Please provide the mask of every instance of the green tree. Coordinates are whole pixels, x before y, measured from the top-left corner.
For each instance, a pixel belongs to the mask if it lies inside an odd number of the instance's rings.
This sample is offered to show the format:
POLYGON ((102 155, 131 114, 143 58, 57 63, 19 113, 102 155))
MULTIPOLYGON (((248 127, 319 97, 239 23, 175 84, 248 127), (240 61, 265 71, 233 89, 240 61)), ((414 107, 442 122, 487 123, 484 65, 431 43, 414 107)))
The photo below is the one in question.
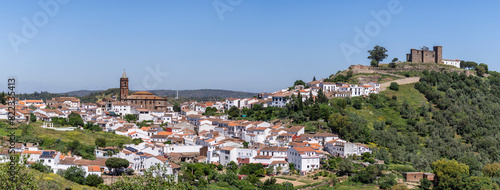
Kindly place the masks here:
POLYGON ((267 168, 266 169, 265 171, 266 175, 270 175, 274 174, 274 168, 275 167, 271 166, 267 168))
POLYGON ((356 98, 356 100, 355 98, 353 102, 353 106, 355 109, 359 109, 358 110, 362 108, 362 102, 359 98, 356 98))
POLYGON ((296 168, 295 169, 295 164, 293 163, 289 163, 289 169, 292 174, 295 172, 296 168))
POLYGON ((226 168, 234 172, 238 169, 238 168, 237 164, 233 161, 231 161, 231 162, 227 164, 226 168))
POLYGON ((118 174, 119 169, 128 167, 129 165, 129 164, 128 160, 120 158, 108 158, 105 163, 105 165, 113 170, 115 174, 118 174))
POLYGON ((426 178, 422 178, 420 181, 419 189, 422 190, 429 190, 432 185, 432 182, 426 178))
POLYGON ((380 189, 388 189, 392 187, 397 184, 396 177, 396 176, 392 174, 389 174, 385 175, 381 178, 379 183, 380 185, 380 189))
POLYGON ((313 78, 313 81, 316 81, 315 75, 313 78))
POLYGON ((218 170, 222 170, 223 169, 223 165, 222 164, 218 164, 217 167, 218 170))
POLYGON ((489 163, 485 165, 483 169, 483 173, 485 176, 492 177, 500 177, 500 164, 498 163, 489 163))
POLYGON ((396 68, 397 64, 396 66, 396 62, 398 62, 398 58, 394 58, 389 64, 389 67, 392 68, 396 68))
POLYGON ((91 174, 86 177, 86 181, 85 185, 96 187, 98 186, 104 182, 102 177, 98 175, 95 174, 91 174))
POLYGON ((248 148, 249 143, 246 141, 244 141, 243 144, 244 148, 248 148))
POLYGON ((391 82, 389 88, 390 89, 396 91, 400 90, 399 89, 399 84, 395 82, 391 82))
POLYGON ((30 114, 30 122, 36 122, 37 118, 36 118, 35 114, 31 113, 30 114))
POLYGON ((461 61, 460 64, 460 68, 466 69, 469 70, 475 69, 478 65, 478 64, 472 61, 461 61))
POLYGON ((96 138, 95 141, 96 146, 101 147, 106 147, 106 143, 107 143, 105 138, 96 138))
POLYGON ((340 172, 346 174, 350 173, 353 169, 354 167, 352 162, 349 158, 345 158, 341 160, 338 165, 338 168, 340 172))
POLYGON ((370 65, 373 67, 378 67, 379 65, 379 63, 375 60, 374 59, 370 61, 370 65))
POLYGON ((44 165, 39 159, 37 162, 30 165, 30 168, 37 170, 44 173, 52 173, 53 171, 50 166, 44 165))
POLYGON ((33 189, 39 189, 38 182, 37 184, 37 179, 34 172, 27 167, 27 157, 22 157, 22 158, 18 155, 13 155, 13 159, 9 162, 0 164, 0 189, 20 189, 24 190, 33 189), (14 171, 13 174, 15 175, 11 175, 10 171, 14 171), (13 165, 9 164, 13 162, 13 165))
POLYGON ((328 99, 325 95, 322 88, 320 88, 318 92, 318 97, 317 102, 322 104, 323 103, 327 103, 328 101, 328 99))
POLYGON ((488 73, 489 72, 488 65, 484 63, 481 63, 477 66, 480 66, 484 68, 485 69, 485 73, 488 73))
POLYGON ((353 72, 350 68, 346 73, 346 77, 349 78, 351 78, 353 76, 353 72))
POLYGON ((387 52, 386 48, 382 47, 378 45, 376 45, 372 50, 368 50, 369 56, 367 58, 371 60, 375 60, 377 63, 377 67, 379 63, 387 57, 387 52))
POLYGON ((455 160, 442 159, 437 161, 433 162, 431 166, 436 176, 435 180, 436 180, 437 185, 434 189, 462 189, 465 185, 463 182, 465 177, 469 175, 469 168, 466 164, 460 163, 455 160))
POLYGON ((297 80, 294 82, 294 86, 300 85, 304 85, 305 87, 305 82, 301 80, 297 80))
MULTIPOLYGON (((138 145, 144 141, 140 138, 134 138, 136 139, 132 139, 132 143, 135 143, 133 144, 138 145)), ((165 142, 169 142, 171 141, 167 141, 165 142)))
POLYGON ((133 121, 136 121, 137 120, 137 116, 133 114, 129 114, 125 115, 124 119, 128 121, 126 122, 130 122, 129 123, 133 121))
POLYGON ((64 178, 79 184, 85 185, 85 172, 82 168, 75 166, 71 166, 63 172, 63 176, 64 178))
POLYGON ((84 124, 83 120, 79 114, 73 112, 68 115, 68 124, 72 126, 84 126, 84 124))
POLYGON ((343 128, 347 126, 350 123, 348 117, 342 115, 338 113, 331 114, 328 120, 328 125, 330 128, 332 132, 337 133, 343 128))
POLYGON ((233 106, 229 109, 228 114, 231 118, 236 118, 240 116, 240 110, 235 106, 233 106))
POLYGON ((475 69, 477 73, 478 76, 484 76, 487 72, 486 68, 483 66, 480 65, 475 68, 475 69))
POLYGON ((181 109, 180 105, 176 103, 175 105, 174 103, 173 110, 175 112, 181 112, 181 109))
POLYGON ((2 91, 0 94, 0 102, 1 104, 6 105, 7 104, 6 100, 7 102, 6 94, 2 91))

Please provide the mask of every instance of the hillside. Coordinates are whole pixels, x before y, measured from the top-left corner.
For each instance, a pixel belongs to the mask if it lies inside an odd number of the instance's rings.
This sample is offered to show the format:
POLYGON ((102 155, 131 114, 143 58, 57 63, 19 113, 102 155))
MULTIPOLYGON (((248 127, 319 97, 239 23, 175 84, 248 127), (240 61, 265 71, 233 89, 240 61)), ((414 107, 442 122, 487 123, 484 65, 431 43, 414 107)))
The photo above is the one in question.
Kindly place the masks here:
POLYGON ((75 96, 79 97, 88 95, 92 93, 98 92, 100 90, 80 90, 76 91, 72 91, 64 93, 58 93, 60 94, 68 96, 75 96))
MULTIPOLYGON (((119 97, 119 88, 110 88, 112 89, 96 91, 98 90, 85 90, 73 91, 65 93, 36 92, 28 94, 20 94, 17 96, 21 99, 41 99, 45 100, 50 99, 54 97, 69 96, 75 96, 80 98, 83 103, 88 103, 97 101, 106 98, 119 97)), ((218 100, 222 100, 226 98, 243 98, 252 97, 256 95, 256 93, 236 91, 216 89, 199 89, 197 90, 179 90, 179 95, 180 99, 176 102, 183 102, 191 100, 201 101, 218 100)), ((175 97, 177 92, 176 90, 151 90, 150 92, 162 97, 175 97)), ((130 91, 131 95, 134 91, 130 91)))
MULTIPOLYGON (((476 75, 475 71, 457 68, 453 66, 441 64, 429 63, 419 63, 399 62, 394 65, 394 67, 390 67, 386 64, 382 64, 378 67, 374 67, 361 65, 351 65, 348 69, 343 71, 339 71, 335 74, 333 74, 326 80, 332 82, 347 82, 353 84, 374 82, 383 83, 388 83, 393 81, 404 80, 411 77, 418 77, 422 76, 422 71, 453 72, 464 73, 467 75, 476 75)), ((418 81, 413 80, 412 84, 413 83, 418 81)))
POLYGON ((63 189, 84 190, 91 190, 98 189, 89 186, 81 185, 79 184, 66 179, 59 175, 52 173, 43 173, 36 170, 30 169, 30 170, 34 175, 39 188, 39 189, 44 190, 63 189))
MULTIPOLYGON (((214 89, 201 89, 197 90, 179 90, 179 97, 198 98, 212 97, 227 98, 246 98, 256 96, 256 93, 247 92, 235 91, 228 90, 214 89)), ((153 90, 149 91, 160 96, 175 97, 177 92, 176 90, 153 90)))
POLYGON ((302 102, 295 98, 284 108, 261 108, 242 110, 241 114, 246 115, 246 119, 264 120, 273 121, 278 119, 284 121, 293 121, 294 125, 306 125, 306 132, 330 131, 334 133, 338 133, 341 138, 353 142, 359 142, 371 145, 376 158, 391 164, 411 165, 410 170, 431 172, 431 163, 442 158, 453 159, 469 165, 471 174, 475 176, 481 176, 483 168, 487 163, 500 162, 500 139, 497 134, 500 130, 500 116, 500 74, 494 71, 488 71, 484 73, 436 64, 401 63, 395 68, 384 67, 376 68, 361 66, 351 66, 350 70, 342 71, 332 76, 329 80, 334 80, 358 82, 360 77, 372 77, 378 81, 391 82, 388 78, 406 83, 403 79, 412 79, 407 84, 401 85, 397 91, 387 89, 379 94, 372 94, 366 97, 336 98, 323 101, 321 96, 316 101, 308 100, 302 102))

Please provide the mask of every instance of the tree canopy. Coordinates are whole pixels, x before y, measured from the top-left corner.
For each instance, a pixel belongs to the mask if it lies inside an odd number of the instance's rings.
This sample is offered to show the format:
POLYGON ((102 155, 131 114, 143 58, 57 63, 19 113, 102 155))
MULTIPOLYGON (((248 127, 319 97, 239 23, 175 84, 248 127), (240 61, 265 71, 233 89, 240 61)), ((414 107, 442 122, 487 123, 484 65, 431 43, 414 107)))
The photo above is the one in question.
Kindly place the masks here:
POLYGON ((383 46, 376 45, 372 50, 368 50, 369 56, 367 58, 371 60, 375 60, 377 63, 377 67, 379 63, 386 58, 388 57, 386 48, 382 47, 383 46))

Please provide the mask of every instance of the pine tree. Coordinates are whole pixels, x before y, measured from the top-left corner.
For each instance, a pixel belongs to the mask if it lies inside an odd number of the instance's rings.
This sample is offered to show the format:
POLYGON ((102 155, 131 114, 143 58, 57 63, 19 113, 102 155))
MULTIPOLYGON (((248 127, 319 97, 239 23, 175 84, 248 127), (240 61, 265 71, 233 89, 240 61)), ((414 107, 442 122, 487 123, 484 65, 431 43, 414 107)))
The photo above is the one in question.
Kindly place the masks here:
POLYGON ((0 103, 4 105, 6 104, 6 99, 5 94, 3 91, 0 95, 0 103))
POLYGON ((318 93, 318 98, 317 102, 320 103, 327 103, 328 101, 328 100, 325 95, 322 89, 320 89, 318 93))
POLYGON ((302 97, 299 91, 297 98, 298 110, 299 111, 303 111, 304 107, 302 97))
POLYGON ((313 78, 313 81, 316 81, 315 75, 313 78))

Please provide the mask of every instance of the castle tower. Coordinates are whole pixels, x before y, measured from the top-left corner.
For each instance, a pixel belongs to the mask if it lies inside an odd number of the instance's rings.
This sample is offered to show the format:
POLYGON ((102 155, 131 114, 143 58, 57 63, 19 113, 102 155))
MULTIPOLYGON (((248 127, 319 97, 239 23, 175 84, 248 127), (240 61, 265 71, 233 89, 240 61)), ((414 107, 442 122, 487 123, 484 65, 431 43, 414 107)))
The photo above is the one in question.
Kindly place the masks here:
POLYGON ((433 49, 435 53, 435 62, 438 63, 442 63, 442 46, 434 46, 433 49))
POLYGON ((122 76, 120 79, 120 100, 122 100, 126 99, 129 93, 128 82, 128 77, 126 76, 125 69, 122 76))

